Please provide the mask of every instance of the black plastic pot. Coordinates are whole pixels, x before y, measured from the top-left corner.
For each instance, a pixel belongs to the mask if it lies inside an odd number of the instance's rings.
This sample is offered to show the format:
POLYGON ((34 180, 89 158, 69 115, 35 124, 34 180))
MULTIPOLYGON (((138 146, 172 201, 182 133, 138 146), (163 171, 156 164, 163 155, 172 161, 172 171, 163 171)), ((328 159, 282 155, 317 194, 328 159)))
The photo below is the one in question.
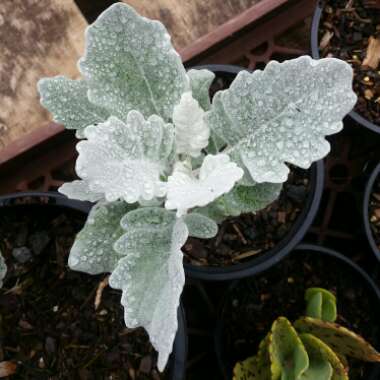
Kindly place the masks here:
MULTIPOLYGON (((302 255, 308 252, 316 255, 320 255, 321 259, 326 258, 331 258, 339 261, 339 266, 341 265, 350 268, 357 274, 357 278, 352 278, 352 282, 361 281, 368 290, 368 293, 376 303, 370 306, 380 314, 380 290, 368 274, 355 263, 346 257, 336 251, 326 248, 310 244, 301 244, 291 252, 290 257, 297 254, 302 261, 302 255)), ((229 288, 223 298, 223 302, 220 306, 218 315, 219 319, 216 324, 214 335, 215 350, 220 371, 224 380, 230 380, 232 377, 230 369, 225 366, 227 362, 224 349, 223 336, 222 336, 225 324, 223 320, 223 315, 232 292, 239 282, 240 281, 235 281, 229 288)), ((369 364, 372 366, 369 377, 362 380, 376 380, 380 379, 380 364, 369 364)), ((375 344, 375 346, 379 346, 380 342, 380 337, 379 335, 377 342, 370 342, 375 344)), ((254 355, 257 347, 253 347, 252 355, 254 355)), ((327 271, 330 265, 326 265, 327 271)))
MULTIPOLYGON (((319 48, 319 27, 322 15, 323 9, 320 3, 318 2, 314 13, 311 30, 311 47, 312 57, 315 59, 320 59, 319 48)), ((380 134, 380 126, 377 125, 368 120, 355 111, 353 109, 348 115, 350 118, 360 125, 376 133, 380 134)))
MULTIPOLYGON (((58 193, 52 192, 27 192, 25 193, 17 193, 0 197, 0 218, 1 216, 1 208, 18 207, 34 207, 37 211, 41 208, 50 207, 57 207, 77 211, 86 215, 87 215, 93 205, 88 202, 84 202, 70 199, 58 193)), ((186 322, 184 310, 182 304, 178 311, 178 330, 174 345, 172 354, 169 360, 170 369, 169 370, 171 380, 183 380, 185 377, 185 368, 187 353, 187 343, 186 322)))
MULTIPOLYGON (((312 165, 310 170, 311 178, 310 186, 311 190, 309 194, 304 208, 294 223, 291 229, 281 242, 270 250, 246 262, 227 267, 196 266, 185 263, 185 270, 187 277, 209 281, 222 281, 238 279, 253 275, 263 271, 276 263, 286 256, 296 245, 300 243, 314 219, 318 209, 323 191, 324 177, 324 165, 322 160, 312 165)), ((215 65, 196 66, 195 69, 207 69, 215 73, 219 77, 226 78, 232 82, 238 72, 246 69, 238 66, 228 65, 215 65)))
POLYGON ((369 206, 370 198, 374 184, 377 178, 380 174, 380 162, 375 168, 371 174, 366 186, 364 195, 363 206, 363 221, 365 233, 370 246, 376 257, 380 262, 380 250, 376 243, 370 226, 369 213, 369 206))

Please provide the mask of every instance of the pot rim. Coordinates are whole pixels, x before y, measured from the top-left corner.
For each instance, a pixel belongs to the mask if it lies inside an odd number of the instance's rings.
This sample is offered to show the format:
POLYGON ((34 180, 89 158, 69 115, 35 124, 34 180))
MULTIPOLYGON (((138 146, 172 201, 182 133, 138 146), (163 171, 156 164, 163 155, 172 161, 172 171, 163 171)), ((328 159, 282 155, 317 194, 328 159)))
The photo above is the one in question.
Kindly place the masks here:
MULTIPOLYGON (((319 27, 322 15, 323 9, 319 1, 316 6, 312 21, 311 32, 311 39, 310 41, 312 58, 316 59, 320 59, 319 48, 319 41, 318 37, 319 27)), ((380 135, 380 126, 370 121, 364 117, 354 110, 353 110, 347 115, 357 123, 374 132, 380 135)))
MULTIPOLYGON (((291 228, 282 240, 273 248, 257 257, 235 265, 224 267, 202 266, 197 266, 185 263, 184 265, 186 276, 193 279, 198 279, 208 281, 221 281, 234 280, 250 276, 261 272, 275 264, 285 257, 296 245, 300 243, 313 221, 317 213, 323 192, 324 178, 324 164, 322 159, 312 165, 310 169, 311 177, 310 184, 311 188, 307 198, 305 206, 294 222, 291 228)), ((243 67, 234 65, 211 64, 191 67, 188 69, 207 69, 215 73, 226 73, 229 75, 235 75, 242 71, 253 71, 243 67)))
POLYGON ((380 162, 374 169, 371 174, 365 188, 364 196, 363 201, 363 213, 362 211, 364 228, 367 239, 372 250, 377 259, 380 261, 380 250, 376 244, 371 228, 370 224, 369 215, 369 208, 370 198, 373 188, 374 184, 380 173, 380 162))
MULTIPOLYGON (((49 191, 51 192, 26 192, 12 193, 8 195, 0 196, 0 208, 17 207, 36 205, 40 204, 42 206, 56 206, 73 210, 86 214, 91 210, 93 204, 89 202, 85 202, 77 200, 70 199, 60 193, 49 191), (28 198, 33 202, 16 204, 13 202, 24 198, 28 198), (42 199, 47 199, 47 202, 41 202, 42 199)), ((183 380, 185 377, 187 352, 188 350, 188 342, 185 311, 181 301, 178 311, 178 328, 176 337, 173 346, 173 350, 169 362, 169 370, 171 380, 183 380)))
MULTIPOLYGON (((290 253, 289 257, 293 254, 302 254, 302 251, 309 251, 329 257, 331 257, 343 261, 345 265, 346 265, 356 272, 358 275, 373 293, 380 306, 380 289, 369 275, 356 263, 336 250, 313 244, 300 244, 290 253)), ((217 319, 214 331, 214 348, 217 359, 219 370, 225 380, 229 380, 224 365, 222 351, 220 348, 222 345, 222 338, 223 320, 222 318, 226 303, 232 290, 236 287, 239 281, 244 279, 233 281, 233 282, 227 289, 224 297, 218 308, 218 319, 217 319)), ((373 363, 373 368, 371 372, 369 380, 377 380, 380 376, 380 364, 373 363)))

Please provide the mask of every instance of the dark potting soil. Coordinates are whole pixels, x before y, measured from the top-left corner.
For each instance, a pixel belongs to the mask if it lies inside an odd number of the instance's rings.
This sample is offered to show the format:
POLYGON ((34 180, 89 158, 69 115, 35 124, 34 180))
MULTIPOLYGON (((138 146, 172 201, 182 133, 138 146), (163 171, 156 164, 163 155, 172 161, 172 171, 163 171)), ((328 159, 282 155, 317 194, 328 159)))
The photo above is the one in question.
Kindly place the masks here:
POLYGON ((276 246, 287 234, 293 226, 298 216, 305 205, 309 191, 310 171, 292 167, 288 180, 284 185, 281 193, 278 199, 264 209, 254 214, 246 214, 228 219, 220 224, 218 234, 212 239, 203 239, 189 238, 183 249, 185 262, 199 266, 228 266, 243 262, 266 252, 276 246))
POLYGON ((8 272, 4 286, 0 291, 0 362, 7 361, 17 363, 17 371, 10 379, 61 380, 97 380, 112 379, 135 380, 160 379, 164 377, 158 373, 155 367, 156 355, 145 332, 141 329, 129 330, 124 325, 122 308, 120 304, 121 293, 106 286, 104 290, 99 307, 95 310, 94 302, 97 289, 104 276, 93 276, 69 270, 67 266, 68 254, 76 234, 83 226, 85 219, 83 215, 75 212, 57 208, 28 206, 34 208, 0 209, 0 249, 5 256, 8 267, 8 272))
MULTIPOLYGON (((245 359, 256 354, 260 342, 269 330, 274 320, 280 316, 286 316, 291 322, 304 314, 305 307, 304 296, 305 290, 310 287, 324 287, 337 295, 338 315, 337 322, 361 335, 380 350, 380 310, 379 301, 370 294, 367 286, 350 267, 344 266, 335 258, 318 255, 314 252, 301 252, 292 255, 270 270, 259 276, 241 281, 231 290, 222 313, 223 322, 222 335, 222 344, 223 358, 230 373, 234 365, 237 361, 245 359)), ((350 380, 368 380, 372 364, 357 361, 349 358, 350 370, 350 380)))
POLYGON ((354 70, 354 89, 359 98, 355 107, 356 111, 365 118, 380 126, 380 8, 379 0, 329 0, 323 2, 324 7, 319 29, 319 37, 321 56, 325 57, 332 56, 346 61, 351 64, 354 70))
POLYGON ((370 225, 373 237, 378 248, 380 249, 380 177, 378 176, 374 182, 369 202, 369 211, 368 209, 370 225))

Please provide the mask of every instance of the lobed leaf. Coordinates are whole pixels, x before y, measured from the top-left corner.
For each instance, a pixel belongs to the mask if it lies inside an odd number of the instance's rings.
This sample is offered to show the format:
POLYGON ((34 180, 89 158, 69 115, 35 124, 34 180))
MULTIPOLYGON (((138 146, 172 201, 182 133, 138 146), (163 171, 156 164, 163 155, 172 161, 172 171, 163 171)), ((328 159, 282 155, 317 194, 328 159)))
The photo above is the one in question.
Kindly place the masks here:
POLYGON ((174 107, 173 116, 173 123, 175 127, 176 143, 176 152, 179 154, 186 154, 195 157, 200 156, 202 148, 207 147, 210 133, 208 125, 205 123, 204 118, 205 113, 196 100, 192 96, 191 92, 185 92, 182 96, 179 104, 174 107))
POLYGON ((68 262, 71 269, 91 274, 96 274, 113 271, 121 257, 113 248, 113 244, 124 232, 120 225, 120 220, 126 213, 135 207, 120 201, 110 203, 100 202, 91 209, 85 225, 82 230, 78 233, 75 241, 71 249, 68 262))
POLYGON ((337 316, 337 312, 336 299, 335 295, 328 291, 324 289, 320 288, 308 288, 305 293, 305 299, 307 303, 306 315, 313 318, 317 318, 329 322, 335 322, 337 316))
POLYGON ((210 98, 210 87, 215 77, 214 73, 206 69, 192 69, 187 72, 187 76, 188 76, 193 97, 197 100, 202 109, 206 111, 210 109, 211 105, 210 98))
POLYGON ((63 124, 65 128, 77 130, 77 132, 81 137, 85 127, 105 121, 110 115, 106 108, 97 106, 89 101, 87 95, 88 89, 86 81, 82 80, 72 80, 62 76, 57 76, 50 78, 43 78, 38 83, 38 88, 41 98, 41 103, 53 116, 55 122, 63 124))
POLYGON ((205 239, 209 239, 217 235, 218 230, 218 226, 215 221, 203 215, 193 212, 191 213, 186 215, 183 218, 183 219, 187 227, 189 232, 189 236, 205 239))
MULTIPOLYGON (((323 373, 323 371, 329 372, 330 374, 329 376, 325 375, 324 376, 319 375, 321 380, 349 380, 348 375, 348 371, 343 364, 340 359, 332 349, 326 344, 324 342, 313 335, 309 334, 300 334, 300 338, 302 341, 308 354, 310 361, 310 367, 315 368, 321 367, 326 368, 326 362, 330 364, 332 371, 331 373, 326 369, 317 372, 319 373, 323 373), (318 363, 322 363, 319 366, 318 363)), ((308 373, 304 380, 308 379, 313 380, 318 380, 317 374, 312 374, 313 370, 308 373)))
POLYGON ((177 311, 185 279, 183 264, 183 255, 181 248, 188 238, 188 230, 182 219, 176 219, 175 214, 162 208, 154 207, 150 208, 141 208, 130 212, 122 219, 121 224, 126 232, 116 241, 114 248, 120 256, 124 256, 118 263, 109 280, 110 286, 117 289, 121 289, 123 293, 121 301, 125 309, 125 320, 127 327, 133 328, 141 326, 147 330, 152 344, 159 354, 158 361, 158 367, 161 372, 164 368, 171 352, 178 325, 177 318, 177 311))
POLYGON ((172 115, 174 105, 178 104, 181 96, 189 87, 187 76, 179 55, 172 46, 169 35, 163 24, 157 21, 153 21, 141 16, 130 6, 120 3, 116 3, 99 16, 95 23, 88 27, 86 34, 86 48, 84 57, 80 60, 79 65, 81 72, 88 82, 89 90, 88 94, 90 101, 102 107, 106 107, 112 115, 125 121, 130 110, 136 110, 142 113, 146 118, 154 114, 161 116, 164 120, 169 121, 172 115))
POLYGON ((174 169, 173 173, 168 177, 168 184, 167 199, 165 205, 167 209, 172 210, 177 209, 177 216, 184 215, 188 209, 205 206, 220 196, 230 191, 238 180, 242 178, 243 172, 235 163, 231 162, 228 156, 223 153, 218 155, 207 155, 204 160, 199 170, 199 175, 196 177, 193 171, 183 163, 178 163, 174 169))
POLYGON ((360 336, 351 331, 346 328, 335 323, 327 322, 317 319, 309 317, 302 317, 295 322, 295 327, 299 332, 311 334, 315 336, 332 348, 335 352, 345 356, 346 355, 360 360, 380 362, 380 353, 360 336))
POLYGON ((104 198, 104 194, 100 193, 92 192, 89 185, 89 181, 81 180, 75 180, 64 184, 57 190, 61 193, 72 199, 77 199, 83 201, 96 202, 104 198))
POLYGON ((306 169, 315 161, 324 157, 331 149, 324 136, 339 132, 343 128, 342 119, 353 107, 356 101, 356 96, 352 90, 352 68, 345 62, 332 58, 327 58, 316 61, 306 56, 298 58, 280 63, 272 60, 263 71, 257 69, 252 73, 241 71, 228 90, 218 92, 214 97, 212 107, 205 118, 212 131, 229 144, 227 152, 238 165, 246 168, 253 180, 260 183, 265 182, 280 183, 286 181, 289 169, 285 163, 290 163, 306 169))
POLYGON ((166 191, 166 183, 161 181, 161 175, 165 173, 170 163, 174 137, 174 130, 172 124, 166 124, 159 116, 153 115, 146 120, 138 111, 130 111, 125 123, 114 117, 110 117, 107 122, 86 128, 85 135, 87 139, 78 143, 77 148, 79 155, 76 165, 77 174, 85 181, 91 193, 102 194, 107 201, 114 201, 118 199, 122 199, 129 203, 134 203, 141 200, 151 200, 157 197, 162 197, 166 191))
POLYGON ((197 210, 197 212, 201 213, 219 222, 231 216, 238 216, 244 213, 254 213, 263 209, 276 200, 279 196, 282 188, 281 184, 262 183, 251 186, 243 186, 239 185, 234 187, 229 193, 223 195, 205 207, 197 210))

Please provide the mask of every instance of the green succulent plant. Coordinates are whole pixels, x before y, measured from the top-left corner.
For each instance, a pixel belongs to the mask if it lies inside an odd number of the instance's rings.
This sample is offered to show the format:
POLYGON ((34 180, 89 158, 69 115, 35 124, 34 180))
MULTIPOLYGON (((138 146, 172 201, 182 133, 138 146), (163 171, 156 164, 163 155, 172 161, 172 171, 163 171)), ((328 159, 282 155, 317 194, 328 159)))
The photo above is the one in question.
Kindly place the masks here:
POLYGON ((337 317, 336 298, 331 292, 321 288, 310 288, 305 291, 306 309, 306 316, 300 318, 292 324, 286 317, 280 317, 274 321, 269 332, 261 342, 256 356, 251 357, 235 365, 233 373, 233 380, 349 380, 349 370, 347 356, 364 361, 380 362, 380 353, 360 336, 335 322, 337 317))

